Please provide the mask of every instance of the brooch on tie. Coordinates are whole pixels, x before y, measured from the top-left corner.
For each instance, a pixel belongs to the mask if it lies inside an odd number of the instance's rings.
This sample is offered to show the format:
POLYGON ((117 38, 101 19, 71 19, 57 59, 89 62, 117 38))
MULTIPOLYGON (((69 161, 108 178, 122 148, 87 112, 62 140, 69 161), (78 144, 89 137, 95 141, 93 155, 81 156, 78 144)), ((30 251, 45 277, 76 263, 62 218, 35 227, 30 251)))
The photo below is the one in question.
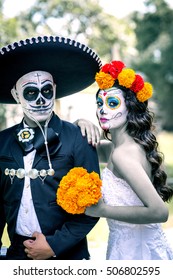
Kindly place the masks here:
POLYGON ((34 138, 34 134, 35 134, 34 130, 30 128, 23 128, 25 129, 21 129, 17 135, 18 136, 18 140, 21 142, 28 142, 34 138))

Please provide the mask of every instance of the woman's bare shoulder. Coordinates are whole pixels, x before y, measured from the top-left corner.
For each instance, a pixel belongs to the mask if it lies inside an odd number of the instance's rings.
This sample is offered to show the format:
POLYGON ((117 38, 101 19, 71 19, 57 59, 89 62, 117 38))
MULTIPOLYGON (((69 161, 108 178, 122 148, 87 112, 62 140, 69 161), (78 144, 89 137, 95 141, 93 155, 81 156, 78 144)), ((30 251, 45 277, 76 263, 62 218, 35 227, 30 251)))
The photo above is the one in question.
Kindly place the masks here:
POLYGON ((110 154, 112 150, 112 142, 108 140, 101 140, 99 144, 97 146, 97 150, 99 158, 99 161, 102 162, 107 162, 109 158, 110 154))
POLYGON ((137 171, 139 169, 137 168, 142 168, 147 173, 150 178, 151 176, 151 167, 146 157, 146 154, 143 148, 139 145, 135 143, 136 144, 131 144, 124 146, 123 145, 119 148, 113 150, 111 160, 112 161, 114 168, 120 172, 125 169, 127 168, 128 170, 132 169, 137 171))

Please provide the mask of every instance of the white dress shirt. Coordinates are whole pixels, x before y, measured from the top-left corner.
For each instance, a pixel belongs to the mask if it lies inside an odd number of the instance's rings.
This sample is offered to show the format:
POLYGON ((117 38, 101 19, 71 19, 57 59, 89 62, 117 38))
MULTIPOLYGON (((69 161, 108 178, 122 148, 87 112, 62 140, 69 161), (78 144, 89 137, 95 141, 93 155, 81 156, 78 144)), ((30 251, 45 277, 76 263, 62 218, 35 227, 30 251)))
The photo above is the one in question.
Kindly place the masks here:
MULTIPOLYGON (((34 231, 40 232, 41 234, 41 230, 37 217, 34 207, 32 197, 30 183, 30 178, 27 176, 25 176, 24 181, 24 187, 20 206, 17 219, 16 229, 16 233, 20 235, 31 237, 34 231)), ((36 150, 34 150, 30 152, 30 153, 23 157, 24 161, 24 169, 28 171, 33 168, 32 167, 33 162, 35 156, 36 150)))

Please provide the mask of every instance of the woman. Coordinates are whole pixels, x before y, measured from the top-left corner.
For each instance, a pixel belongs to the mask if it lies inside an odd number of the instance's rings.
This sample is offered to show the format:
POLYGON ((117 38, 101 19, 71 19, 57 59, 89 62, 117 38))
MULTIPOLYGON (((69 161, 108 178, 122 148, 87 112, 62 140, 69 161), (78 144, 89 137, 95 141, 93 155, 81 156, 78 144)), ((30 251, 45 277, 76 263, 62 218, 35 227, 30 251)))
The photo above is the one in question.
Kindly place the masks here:
POLYGON ((168 215, 168 210, 165 203, 169 201, 173 194, 173 190, 166 185, 166 174, 162 168, 162 155, 159 153, 157 140, 152 132, 153 126, 153 116, 148 108, 148 100, 152 95, 152 88, 151 84, 144 82, 142 77, 138 75, 131 69, 125 68, 124 62, 118 61, 114 61, 109 64, 104 65, 98 74, 96 74, 96 81, 99 87, 96 97, 97 105, 97 116, 101 127, 104 131, 106 138, 111 140, 112 146, 107 166, 102 172, 102 176, 103 188, 102 186, 103 199, 97 205, 87 208, 85 213, 91 216, 107 218, 109 229, 109 236, 107 252, 107 259, 125 260, 144 260, 173 259, 173 253, 167 242, 161 227, 161 223, 167 221, 168 215))

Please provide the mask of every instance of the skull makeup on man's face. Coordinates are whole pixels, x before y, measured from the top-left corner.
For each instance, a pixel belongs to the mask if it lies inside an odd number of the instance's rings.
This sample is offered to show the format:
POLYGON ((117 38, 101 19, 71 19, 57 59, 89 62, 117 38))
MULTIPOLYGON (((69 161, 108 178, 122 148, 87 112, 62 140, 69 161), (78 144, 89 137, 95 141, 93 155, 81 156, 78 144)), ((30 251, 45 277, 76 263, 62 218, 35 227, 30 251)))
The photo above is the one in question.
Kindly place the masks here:
POLYGON ((97 103, 97 115, 101 128, 105 130, 109 130, 113 128, 117 128, 121 126, 126 123, 127 114, 127 110, 123 94, 123 91, 115 87, 99 91, 96 101, 97 103))
POLYGON ((43 122, 48 119, 48 118, 51 114, 53 110, 54 103, 55 97, 55 85, 53 79, 53 78, 50 73, 42 71, 33 71, 23 76, 17 81, 16 86, 16 91, 19 101, 21 104, 23 111, 28 117, 36 119, 39 122, 43 122))

